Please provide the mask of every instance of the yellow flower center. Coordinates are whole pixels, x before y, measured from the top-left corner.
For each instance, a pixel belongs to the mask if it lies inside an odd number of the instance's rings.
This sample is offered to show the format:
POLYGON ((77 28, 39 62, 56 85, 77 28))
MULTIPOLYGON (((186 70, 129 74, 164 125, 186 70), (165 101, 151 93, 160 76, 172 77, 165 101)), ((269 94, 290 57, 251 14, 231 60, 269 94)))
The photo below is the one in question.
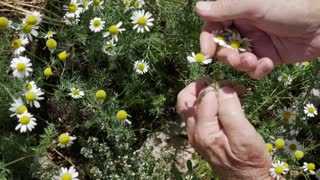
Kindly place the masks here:
POLYGON ((294 154, 294 157, 298 160, 302 159, 304 157, 304 153, 300 150, 296 150, 294 154))
POLYGON ((83 6, 84 8, 88 7, 89 3, 89 1, 85 1, 84 3, 83 1, 83 6))
POLYGON ((143 71, 145 69, 145 65, 142 63, 138 64, 138 67, 137 68, 141 71, 143 71))
POLYGON ((293 152, 297 150, 297 148, 296 144, 291 144, 288 146, 290 151, 294 151, 293 152))
POLYGON ((314 108, 313 107, 309 107, 308 110, 309 113, 314 113, 314 108))
POLYGON ((22 25, 22 29, 23 33, 28 34, 32 31, 32 25, 26 23, 22 25))
POLYGON ((292 115, 291 112, 284 112, 283 114, 283 118, 287 120, 289 120, 290 119, 292 115))
POLYGON ((309 66, 310 63, 307 61, 305 62, 304 62, 301 64, 305 67, 309 66))
POLYGON ((196 62, 200 63, 204 61, 205 59, 205 58, 204 54, 200 53, 197 53, 195 57, 196 62))
POLYGON ((137 21, 138 25, 143 26, 145 26, 147 24, 147 20, 144 16, 140 16, 142 17, 139 17, 137 21))
POLYGON ((61 180, 72 180, 72 175, 70 173, 66 173, 62 175, 61 180))
POLYGON ((307 166, 308 170, 315 170, 315 164, 313 163, 308 163, 307 166))
POLYGON ((25 97, 27 101, 31 101, 31 102, 36 100, 37 96, 34 92, 27 92, 25 95, 25 97))
POLYGON ((269 143, 267 143, 266 146, 268 151, 271 152, 272 152, 273 148, 273 145, 269 143))
POLYGON ((46 77, 48 77, 52 76, 53 72, 52 74, 52 69, 48 67, 48 68, 45 69, 44 72, 43 72, 46 77))
POLYGON ((19 49, 17 48, 21 47, 22 43, 20 39, 17 39, 13 41, 11 45, 12 45, 12 47, 16 48, 14 49, 19 49))
POLYGON ((109 27, 109 30, 110 34, 115 35, 117 35, 119 31, 118 27, 114 25, 113 25, 109 27))
POLYGON ((219 34, 217 36, 216 34, 216 39, 221 40, 225 40, 224 36, 219 34))
POLYGON ((2 30, 7 29, 9 24, 9 20, 5 17, 0 17, 0 30, 2 30))
POLYGON ((26 22, 27 24, 31 25, 35 25, 37 22, 37 17, 33 15, 31 15, 27 17, 26 22))
POLYGON ((283 173, 283 167, 281 166, 276 166, 275 171, 275 173, 279 175, 283 173))
POLYGON ((23 63, 18 63, 16 69, 20 72, 22 72, 26 70, 26 65, 23 63))
POLYGON ((64 145, 69 143, 70 139, 70 136, 66 133, 64 133, 60 135, 59 138, 59 143, 64 145))
POLYGON ((32 88, 32 84, 31 83, 27 83, 25 87, 27 90, 31 90, 32 88))
POLYGON ((95 27, 100 27, 101 23, 101 21, 99 20, 94 20, 93 25, 95 27))
POLYGON ((100 4, 100 0, 94 0, 93 3, 94 6, 99 6, 100 4))
POLYGON ((113 46, 111 44, 107 44, 105 48, 109 51, 109 52, 113 50, 113 46))
POLYGON ((58 56, 59 60, 64 61, 65 61, 68 56, 69 55, 65 52, 67 51, 64 51, 58 54, 58 56))
POLYGON ((69 4, 68 8, 69 12, 74 13, 76 12, 78 8, 76 4, 70 3, 72 4, 69 4))
POLYGON ((29 124, 30 120, 31 119, 27 116, 23 116, 21 117, 20 117, 19 121, 22 125, 26 125, 29 124))
POLYGON ((127 0, 127 2, 126 0, 124 4, 126 8, 130 6, 131 2, 131 0, 127 0))
POLYGON ((57 46, 57 42, 53 39, 51 38, 46 41, 46 46, 50 49, 55 49, 57 46))
POLYGON ((133 6, 133 7, 137 9, 138 8, 140 7, 140 2, 136 1, 133 6))
POLYGON ((121 121, 126 120, 128 115, 126 111, 125 110, 121 110, 119 111, 118 111, 116 115, 117 119, 121 121))
POLYGON ((285 146, 285 141, 283 139, 279 138, 277 139, 276 139, 275 143, 275 147, 278 149, 283 149, 285 146))
POLYGON ((231 47, 235 49, 238 49, 240 46, 240 42, 237 40, 233 40, 230 44, 231 47))
POLYGON ((104 90, 100 90, 96 92, 96 98, 99 100, 105 100, 107 96, 106 92, 104 90))
POLYGON ((25 105, 21 105, 17 108, 16 113, 18 114, 22 114, 27 111, 27 107, 25 105))
POLYGON ((285 162, 284 164, 284 168, 285 167, 289 169, 289 164, 285 162))
POLYGON ((72 94, 76 96, 79 95, 79 91, 77 89, 73 89, 75 90, 72 90, 72 94))

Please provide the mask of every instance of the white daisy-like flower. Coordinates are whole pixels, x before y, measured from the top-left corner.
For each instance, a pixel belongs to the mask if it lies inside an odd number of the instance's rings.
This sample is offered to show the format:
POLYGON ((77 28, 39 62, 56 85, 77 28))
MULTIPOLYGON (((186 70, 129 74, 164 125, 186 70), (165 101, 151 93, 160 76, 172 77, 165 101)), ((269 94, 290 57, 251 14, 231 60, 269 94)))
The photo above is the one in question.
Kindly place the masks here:
POLYGON ((30 63, 30 59, 24 56, 19 56, 21 57, 13 58, 10 65, 11 69, 12 67, 13 72, 13 76, 18 78, 22 78, 27 77, 31 74, 28 74, 34 70, 31 68, 32 64, 30 63))
POLYGON ((25 98, 27 102, 31 107, 35 106, 36 108, 40 108, 40 103, 37 101, 42 100, 45 98, 41 96, 45 95, 44 94, 40 88, 33 88, 28 91, 24 93, 25 98))
POLYGON ((44 37, 45 39, 49 39, 53 37, 56 33, 53 31, 48 31, 44 37))
POLYGON ((0 32, 1 30, 5 30, 11 28, 12 28, 12 21, 8 19, 5 17, 0 17, 0 32))
POLYGON ((272 168, 269 169, 271 170, 269 170, 272 177, 278 180, 281 178, 281 175, 287 174, 289 170, 286 166, 285 168, 285 164, 284 162, 276 161, 278 162, 273 162, 272 164, 272 168))
POLYGON ((310 163, 304 162, 302 167, 304 172, 308 172, 313 175, 315 174, 315 164, 314 163, 310 163))
POLYGON ((212 58, 211 60, 207 55, 206 57, 203 53, 199 53, 195 54, 193 51, 192 54, 192 55, 187 57, 187 60, 191 63, 197 63, 204 64, 208 64, 212 62, 212 58))
POLYGON ((35 25, 39 25, 42 20, 40 12, 36 11, 32 11, 34 12, 27 13, 25 18, 23 19, 23 23, 26 23, 33 26, 35 25))
POLYGON ((92 0, 93 11, 99 11, 104 9, 104 5, 103 7, 104 1, 96 0, 92 0))
POLYGON ((278 111, 282 118, 288 121, 289 122, 293 122, 296 118, 295 111, 290 107, 286 108, 288 107, 283 107, 285 108, 281 109, 278 111))
POLYGON ((100 32, 104 27, 105 21, 102 21, 101 18, 98 18, 96 17, 91 20, 90 21, 90 25, 89 27, 92 32, 100 32))
POLYGON ((72 165, 69 169, 64 167, 61 168, 59 176, 55 176, 54 179, 55 180, 79 180, 78 178, 79 174, 73 166, 72 165))
POLYGON ((213 31, 212 34, 213 36, 213 40, 219 45, 223 47, 227 47, 227 41, 228 37, 226 33, 225 33, 221 30, 216 30, 218 31, 213 31))
POLYGON ((285 86, 287 86, 291 84, 292 82, 292 77, 289 75, 285 73, 284 73, 278 77, 278 81, 281 82, 283 82, 285 86))
POLYGON ((23 113, 28 111, 27 107, 24 104, 24 103, 21 98, 17 99, 14 99, 14 103, 12 103, 10 109, 9 107, 9 111, 13 112, 14 113, 9 116, 12 117, 14 116, 23 114, 23 113))
POLYGON ((18 29, 22 30, 21 31, 19 35, 19 39, 23 39, 28 38, 31 42, 33 39, 33 37, 38 37, 38 33, 39 34, 37 30, 40 27, 36 25, 35 26, 25 23, 23 23, 18 29))
POLYGON ((124 31, 126 30, 124 28, 120 28, 122 24, 121 20, 120 22, 115 25, 111 25, 108 30, 107 32, 103 33, 103 37, 108 37, 110 34, 112 37, 111 41, 116 42, 118 41, 118 34, 123 32, 124 31))
POLYGON ((82 12, 84 12, 88 10, 89 10, 90 5, 92 5, 92 1, 88 0, 81 0, 82 6, 83 8, 82 12))
POLYGON ((81 98, 85 95, 84 92, 79 89, 73 87, 69 90, 72 91, 67 95, 70 95, 72 98, 77 99, 81 98))
POLYGON ((74 136, 70 136, 70 134, 68 133, 62 133, 64 134, 60 134, 58 138, 58 143, 59 141, 58 146, 62 148, 63 148, 71 146, 73 143, 73 141, 77 138, 74 136))
POLYGON ((133 28, 134 30, 137 29, 137 32, 140 33, 144 33, 144 30, 149 31, 150 31, 149 27, 153 26, 153 24, 154 18, 151 18, 152 14, 143 10, 137 10, 139 11, 135 11, 130 19, 131 19, 133 24, 134 24, 133 28))
POLYGON ((20 132, 23 133, 29 131, 31 132, 33 128, 37 125, 36 120, 30 113, 26 111, 26 112, 22 113, 24 114, 17 115, 19 124, 16 126, 15 130, 19 130, 20 128, 20 132))
POLYGON ((81 3, 78 2, 78 0, 71 0, 69 4, 70 5, 64 5, 63 7, 66 12, 67 10, 67 14, 75 14, 77 16, 81 15, 80 14, 83 10, 82 6, 81 8, 81 3))
POLYGON ((24 46, 29 43, 28 39, 26 38, 21 38, 13 40, 11 46, 15 49, 14 51, 14 55, 19 55, 26 50, 24 46))
POLYGON ((116 54, 116 44, 111 41, 108 41, 103 45, 102 50, 103 52, 110 56, 112 56, 116 54))
POLYGON ((130 117, 130 114, 129 116, 125 110, 119 110, 116 115, 117 120, 128 123, 129 124, 131 124, 131 121, 128 120, 128 117, 130 117))
POLYGON ((133 3, 133 7, 136 9, 141 9, 145 3, 144 0, 137 0, 133 3))
POLYGON ((148 62, 147 64, 144 60, 139 60, 141 61, 136 61, 134 64, 134 70, 139 74, 143 74, 147 72, 148 72, 149 68, 148 62))
POLYGON ((23 91, 26 92, 31 90, 32 89, 37 89, 37 86, 34 81, 27 81, 24 85, 23 91))
POLYGON ((63 22, 67 25, 77 25, 80 21, 80 16, 74 13, 66 13, 63 18, 63 22))
POLYGON ((237 50, 241 52, 245 52, 250 50, 251 52, 251 48, 249 49, 248 49, 251 44, 248 38, 246 38, 242 39, 240 35, 241 34, 235 34, 237 35, 229 36, 228 37, 227 46, 224 46, 235 50, 237 50))
POLYGON ((122 0, 125 8, 124 12, 126 12, 130 10, 131 9, 133 9, 133 7, 131 7, 132 0, 122 0))
POLYGON ((313 117, 317 115, 317 113, 318 115, 317 110, 313 104, 309 103, 304 107, 304 113, 309 117, 313 117))
POLYGON ((297 151, 295 150, 304 150, 304 146, 299 142, 295 139, 291 140, 286 140, 286 145, 285 150, 288 154, 295 155, 293 154, 297 151))

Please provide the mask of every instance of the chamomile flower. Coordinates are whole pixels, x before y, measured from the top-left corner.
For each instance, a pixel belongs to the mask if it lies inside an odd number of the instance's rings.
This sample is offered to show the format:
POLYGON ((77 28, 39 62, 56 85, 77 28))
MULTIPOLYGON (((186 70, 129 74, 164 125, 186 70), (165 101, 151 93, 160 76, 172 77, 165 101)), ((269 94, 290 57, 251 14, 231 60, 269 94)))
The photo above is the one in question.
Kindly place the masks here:
POLYGON ((11 69, 12 67, 13 72, 13 76, 18 78, 22 78, 27 77, 31 74, 28 74, 33 71, 31 67, 33 65, 30 63, 30 59, 24 56, 19 56, 21 57, 13 58, 10 65, 11 69))
POLYGON ((103 29, 105 22, 106 21, 102 21, 101 18, 98 18, 96 17, 91 20, 90 21, 90 25, 89 27, 92 32, 99 32, 103 29))
POLYGON ((45 98, 41 96, 45 95, 44 94, 40 88, 33 88, 28 91, 24 93, 25 98, 27 102, 31 107, 35 106, 36 108, 40 108, 40 103, 37 101, 42 100, 45 98))
POLYGON ((207 55, 206 57, 203 53, 199 53, 195 54, 193 51, 192 54, 192 55, 187 57, 187 60, 191 63, 197 63, 204 64, 208 64, 212 62, 212 58, 211 60, 207 55))
POLYGON ((131 124, 131 122, 127 119, 129 116, 125 110, 121 110, 117 112, 116 116, 117 120, 125 122, 129 124, 131 124))
POLYGON ((284 148, 286 144, 285 140, 281 138, 277 138, 279 139, 276 139, 274 144, 275 144, 276 149, 284 149, 284 148))
POLYGON ((134 64, 134 70, 139 74, 143 74, 147 72, 148 72, 149 68, 148 62, 147 64, 144 60, 139 60, 141 61, 136 61, 134 64))
POLYGON ((116 54, 115 50, 116 52, 116 45, 115 43, 111 41, 108 41, 103 45, 102 50, 103 52, 108 55, 111 56, 115 55, 116 54))
POLYGON ((315 174, 315 164, 314 163, 310 163, 304 162, 302 167, 304 172, 308 172, 313 175, 315 174))
POLYGON ((104 9, 104 5, 103 7, 104 1, 96 0, 92 0, 93 11, 99 11, 104 9))
POLYGON ((105 91, 103 90, 98 90, 95 95, 97 100, 102 101, 104 101, 106 99, 107 95, 105 91))
POLYGON ((24 39, 22 38, 18 38, 20 39, 16 39, 12 41, 11 46, 15 49, 14 51, 14 55, 19 55, 26 50, 24 46, 25 45, 29 43, 28 39, 24 38, 24 39))
POLYGON ((28 111, 27 107, 24 104, 24 103, 21 98, 17 99, 14 99, 14 103, 12 103, 10 109, 9 107, 9 111, 13 112, 14 113, 9 116, 12 117, 14 116, 23 114, 23 113, 28 111))
POLYGON ((273 162, 272 164, 272 168, 269 169, 271 170, 269 170, 272 177, 278 180, 281 178, 281 175, 284 175, 288 173, 289 170, 286 166, 285 168, 285 164, 284 162, 276 161, 278 162, 273 162))
POLYGON ((9 29, 11 27, 12 21, 9 20, 5 17, 0 17, 0 31, 3 30, 9 29))
POLYGON ((53 37, 56 33, 52 31, 48 31, 44 37, 45 39, 49 39, 53 37))
POLYGON ((65 14, 76 14, 74 15, 79 16, 83 9, 80 5, 82 4, 77 2, 79 1, 75 0, 71 0, 68 6, 66 5, 63 6, 64 10, 68 12, 65 14))
POLYGON ((295 112, 291 107, 283 107, 285 108, 281 109, 278 111, 282 118, 288 121, 288 122, 292 122, 293 121, 296 119, 295 112))
POLYGON ((23 39, 28 38, 31 42, 33 39, 33 37, 38 37, 38 33, 39 34, 37 30, 39 28, 38 26, 34 26, 26 23, 23 23, 19 28, 21 31, 19 35, 20 38, 23 39))
POLYGON ((55 40, 52 38, 51 38, 46 41, 46 46, 52 54, 53 53, 54 53, 55 50, 57 46, 57 44, 56 40, 55 40))
POLYGON ((59 176, 56 176, 55 175, 54 180, 79 180, 78 175, 79 177, 79 174, 73 166, 72 165, 69 169, 64 167, 61 168, 59 176))
POLYGON ((141 9, 145 3, 144 0, 136 0, 133 4, 133 8, 137 9, 141 9))
POLYGON ((313 104, 309 103, 304 107, 304 113, 309 117, 313 117, 317 115, 317 113, 318 115, 317 110, 313 104))
POLYGON ((24 85, 23 91, 26 92, 31 90, 32 89, 37 89, 37 86, 34 81, 27 81, 24 85))
POLYGON ((69 54, 65 51, 63 51, 58 54, 58 59, 63 62, 64 61, 68 58, 69 54))
POLYGON ((298 160, 302 159, 304 156, 304 152, 301 150, 296 150, 294 153, 294 158, 298 160))
POLYGON ((303 150, 304 148, 305 147, 301 144, 295 139, 291 140, 287 140, 286 143, 287 144, 285 148, 285 150, 288 154, 295 155, 293 154, 297 151, 295 150, 303 150))
POLYGON ((66 13, 63 18, 63 22, 67 25, 77 25, 80 21, 80 16, 74 13, 66 13))
POLYGON ((123 3, 125 8, 124 12, 126 12, 131 9, 133 8, 131 6, 132 0, 123 0, 123 3))
POLYGON ((32 11, 34 12, 27 13, 25 18, 23 19, 23 23, 25 23, 33 26, 35 25, 39 25, 42 20, 40 12, 36 11, 32 11))
POLYGON ((133 28, 134 30, 137 29, 137 32, 140 33, 144 33, 145 29, 146 31, 150 31, 149 27, 153 26, 153 24, 154 18, 151 18, 152 14, 143 10, 137 10, 139 11, 135 11, 130 19, 131 19, 133 24, 134 24, 133 28))
POLYGON ((83 9, 82 12, 84 12, 88 10, 89 10, 89 8, 92 3, 92 1, 88 0, 81 0, 82 5, 83 9))
POLYGON ((219 45, 223 47, 227 47, 227 43, 226 42, 228 37, 227 37, 225 33, 222 32, 224 31, 218 30, 217 31, 213 31, 212 33, 213 37, 213 40, 219 45))
POLYGON ((283 82, 285 86, 287 86, 291 84, 292 82, 292 77, 289 75, 285 73, 284 73, 278 77, 278 81, 281 82, 283 82))
POLYGON ((43 73, 46 77, 47 78, 48 78, 53 75, 52 69, 49 67, 48 67, 44 69, 43 73))
POLYGON ((120 22, 115 25, 112 25, 109 27, 107 32, 103 33, 103 37, 107 37, 111 35, 112 37, 111 41, 116 42, 118 41, 118 34, 123 32, 124 31, 126 30, 124 28, 120 28, 122 24, 121 20, 120 22))
POLYGON ((37 125, 36 120, 29 112, 25 111, 24 113, 17 115, 19 124, 16 126, 15 130, 19 130, 20 128, 20 132, 23 133, 29 131, 31 132, 33 128, 37 125))
POLYGON ((73 141, 77 138, 74 136, 70 136, 69 133, 62 133, 64 134, 60 134, 58 138, 58 143, 59 141, 58 146, 62 148, 63 148, 71 146, 73 143, 73 141))
POLYGON ((268 151, 272 156, 275 151, 276 150, 271 143, 266 143, 266 147, 268 151))
POLYGON ((81 98, 85 95, 84 92, 79 89, 73 87, 69 90, 72 91, 67 95, 70 95, 72 98, 77 99, 81 98))
POLYGON ((241 52, 249 51, 248 48, 250 44, 249 40, 246 38, 242 39, 240 35, 241 34, 235 34, 237 35, 230 36, 228 37, 227 46, 229 48, 240 51, 241 52), (242 46, 245 45, 246 45, 246 47, 242 46))

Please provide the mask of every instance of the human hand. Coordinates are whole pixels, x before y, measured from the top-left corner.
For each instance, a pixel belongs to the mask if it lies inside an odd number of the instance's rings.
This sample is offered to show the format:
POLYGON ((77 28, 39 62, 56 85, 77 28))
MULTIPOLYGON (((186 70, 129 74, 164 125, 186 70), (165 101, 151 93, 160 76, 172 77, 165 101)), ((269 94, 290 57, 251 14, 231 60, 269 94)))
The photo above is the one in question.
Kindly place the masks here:
POLYGON ((264 141, 245 117, 240 102, 236 93, 233 89, 226 87, 216 90, 210 86, 203 80, 199 80, 190 84, 179 93, 177 99, 177 106, 179 114, 186 123, 189 142, 212 166, 215 172, 223 179, 272 179, 268 173, 272 163, 270 154, 267 151, 264 141))
POLYGON ((320 56, 320 3, 316 0, 303 0, 305 1, 293 0, 289 1, 285 0, 217 0, 219 1, 198 2, 196 6, 196 13, 204 19, 204 25, 200 36, 201 52, 211 57, 216 54, 218 60, 241 71, 247 72, 250 77, 255 79, 259 79, 271 72, 273 68, 279 65, 312 60, 320 56), (239 52, 226 48, 218 48, 211 35, 212 31, 218 30, 222 30, 233 25, 239 30, 240 34, 252 40, 253 49, 253 53, 246 52, 239 54, 239 52))

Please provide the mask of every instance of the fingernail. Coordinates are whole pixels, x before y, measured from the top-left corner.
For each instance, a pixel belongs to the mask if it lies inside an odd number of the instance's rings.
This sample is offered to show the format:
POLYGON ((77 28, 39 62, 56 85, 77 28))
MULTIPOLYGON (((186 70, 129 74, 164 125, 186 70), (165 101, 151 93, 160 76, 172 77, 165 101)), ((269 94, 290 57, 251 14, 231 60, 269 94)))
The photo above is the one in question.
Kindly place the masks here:
POLYGON ((211 9, 209 5, 208 6, 208 2, 207 2, 199 1, 201 2, 197 2, 196 7, 199 11, 209 11, 211 9))

